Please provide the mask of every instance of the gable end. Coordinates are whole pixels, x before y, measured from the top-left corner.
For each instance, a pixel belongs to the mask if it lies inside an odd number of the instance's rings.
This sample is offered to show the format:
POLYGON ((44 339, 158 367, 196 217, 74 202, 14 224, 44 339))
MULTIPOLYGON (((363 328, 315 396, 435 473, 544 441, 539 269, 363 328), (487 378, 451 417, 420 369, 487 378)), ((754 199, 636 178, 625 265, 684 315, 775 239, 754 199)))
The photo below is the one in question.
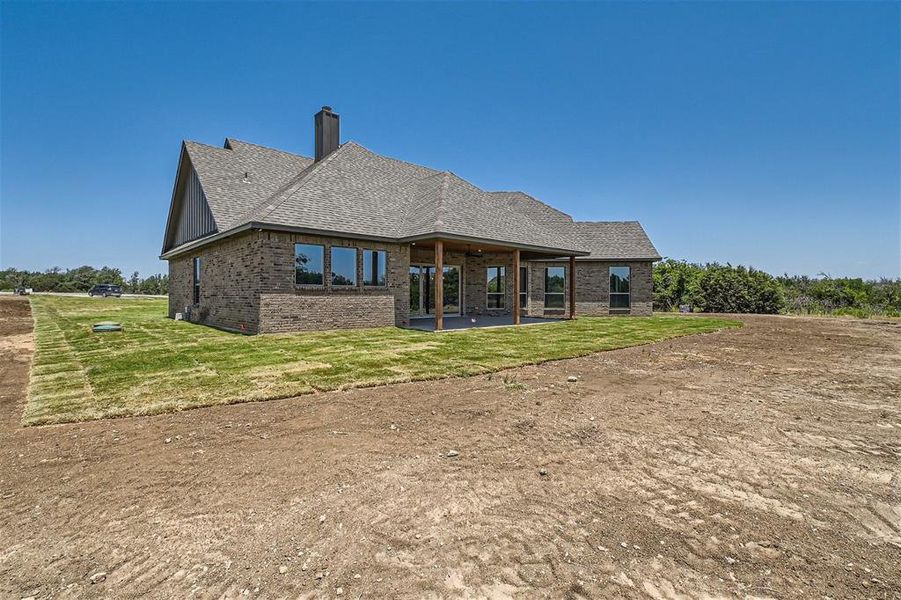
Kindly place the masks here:
POLYGON ((172 201, 163 247, 164 253, 181 245, 217 232, 217 227, 198 176, 186 153, 183 153, 172 201))

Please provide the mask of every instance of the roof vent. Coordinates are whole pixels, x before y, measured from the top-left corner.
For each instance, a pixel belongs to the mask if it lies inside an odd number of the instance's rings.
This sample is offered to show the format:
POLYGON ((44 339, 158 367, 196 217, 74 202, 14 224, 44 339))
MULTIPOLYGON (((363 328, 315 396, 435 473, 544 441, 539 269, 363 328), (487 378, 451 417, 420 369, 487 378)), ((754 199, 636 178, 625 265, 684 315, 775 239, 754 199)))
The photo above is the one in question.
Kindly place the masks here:
POLYGON ((242 177, 242 182, 246 183, 250 183, 249 172, 245 172, 243 178, 242 177))
POLYGON ((315 143, 315 159, 317 162, 336 150, 337 150, 340 144, 339 127, 339 115, 333 112, 330 106, 323 106, 321 111, 314 115, 315 143))

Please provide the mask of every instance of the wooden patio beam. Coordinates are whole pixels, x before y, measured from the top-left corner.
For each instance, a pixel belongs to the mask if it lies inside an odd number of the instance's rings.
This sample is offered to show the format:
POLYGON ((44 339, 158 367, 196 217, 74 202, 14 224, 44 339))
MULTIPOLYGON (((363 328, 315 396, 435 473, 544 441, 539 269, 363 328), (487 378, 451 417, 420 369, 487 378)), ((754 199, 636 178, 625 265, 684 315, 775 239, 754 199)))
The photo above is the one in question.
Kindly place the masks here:
POLYGON ((575 265, 576 265, 575 256, 569 256, 569 318, 574 319, 575 315, 576 293, 575 295, 576 288, 575 265))
POLYGON ((520 291, 520 250, 516 248, 513 252, 513 324, 518 326, 521 322, 520 291))
POLYGON ((443 288, 444 249, 443 241, 439 240, 435 242, 435 331, 439 331, 443 330, 444 321, 443 288))

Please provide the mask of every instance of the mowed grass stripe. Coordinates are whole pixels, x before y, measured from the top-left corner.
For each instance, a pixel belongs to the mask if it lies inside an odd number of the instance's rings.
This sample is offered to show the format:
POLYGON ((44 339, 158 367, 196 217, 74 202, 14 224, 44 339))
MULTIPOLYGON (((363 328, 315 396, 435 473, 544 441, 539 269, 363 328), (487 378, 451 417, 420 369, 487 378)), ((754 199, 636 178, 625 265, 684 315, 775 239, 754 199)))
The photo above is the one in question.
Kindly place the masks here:
POLYGON ((31 298, 35 320, 36 349, 29 396, 22 422, 28 425, 75 421, 115 416, 152 414, 209 405, 294 396, 311 392, 476 374, 663 340, 668 338, 741 326, 735 321, 674 316, 591 318, 518 328, 475 329, 438 334, 396 328, 245 336, 166 318, 167 303, 162 299, 112 299, 36 296, 31 298), (107 319, 123 322, 124 332, 94 334, 90 325, 107 319))
POLYGON ((35 325, 35 355, 32 366, 25 416, 26 423, 29 417, 39 419, 46 416, 74 411, 82 411, 85 406, 90 406, 94 397, 86 371, 60 325, 62 318, 57 314, 53 314, 53 305, 32 304, 35 325))

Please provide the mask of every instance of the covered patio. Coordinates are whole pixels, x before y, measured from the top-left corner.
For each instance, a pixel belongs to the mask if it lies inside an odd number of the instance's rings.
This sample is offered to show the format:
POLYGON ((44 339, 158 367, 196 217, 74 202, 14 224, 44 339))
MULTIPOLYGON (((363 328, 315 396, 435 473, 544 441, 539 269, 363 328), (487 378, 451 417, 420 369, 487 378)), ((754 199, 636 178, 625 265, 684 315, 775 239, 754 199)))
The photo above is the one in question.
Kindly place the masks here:
MULTIPOLYGON (((523 261, 552 258, 568 260, 567 293, 568 297, 567 310, 561 316, 571 319, 575 317, 575 256, 588 253, 558 248, 494 242, 457 236, 450 236, 438 238, 424 236, 411 242, 411 272, 416 270, 411 281, 411 307, 409 328, 430 331, 452 330, 526 324, 537 324, 556 321, 555 317, 536 317, 524 315, 519 299, 521 287, 520 270, 523 261), (461 287, 461 271, 467 270, 478 279, 480 274, 471 273, 470 267, 477 268, 480 262, 489 269, 487 286, 499 280, 502 290, 480 289, 473 296, 499 297, 500 302, 486 306, 480 298, 464 302, 461 287), (446 262, 448 250, 457 257, 450 263, 446 262), (498 269, 497 277, 493 279, 490 274, 490 269, 498 269), (497 312, 504 310, 504 314, 485 314, 486 311, 497 312), (451 287, 444 287, 449 274, 451 287), (503 256, 504 262, 489 258, 503 256)), ((466 285, 472 287, 472 277, 466 285)))
MULTIPOLYGON (((443 320, 443 329, 437 329, 435 318, 417 318, 411 319, 408 328, 424 331, 457 330, 510 326, 515 324, 513 315, 480 315, 476 316, 445 316, 443 320)), ((520 316, 519 325, 536 325, 557 322, 564 318, 520 316)))

